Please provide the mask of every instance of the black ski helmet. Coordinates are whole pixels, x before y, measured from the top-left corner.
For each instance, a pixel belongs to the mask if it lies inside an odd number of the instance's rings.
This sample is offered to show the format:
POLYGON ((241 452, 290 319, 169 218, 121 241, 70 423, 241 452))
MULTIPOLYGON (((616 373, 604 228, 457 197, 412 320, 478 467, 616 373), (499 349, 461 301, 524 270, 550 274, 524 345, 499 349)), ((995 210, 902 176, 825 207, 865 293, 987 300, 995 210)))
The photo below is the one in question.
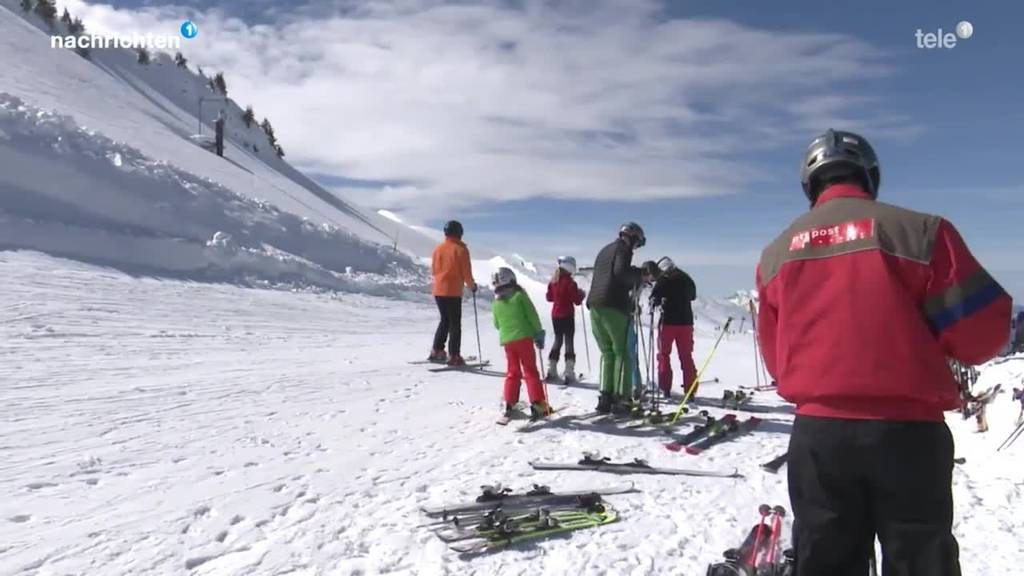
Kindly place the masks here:
POLYGON ((829 129, 822 135, 815 138, 809 145, 805 151, 801 168, 801 183, 805 194, 812 203, 816 202, 819 184, 825 177, 852 172, 863 174, 868 193, 876 199, 880 182, 880 170, 877 155, 868 141, 861 136, 851 132, 829 129))
POLYGON ((444 228, 444 232, 445 236, 449 236, 459 238, 463 237, 464 230, 462 224, 456 220, 452 220, 447 222, 444 228))
POLYGON ((646 244, 646 238, 643 230, 636 222, 627 222, 620 227, 619 234, 620 238, 625 238, 630 242, 633 249, 641 248, 646 244))

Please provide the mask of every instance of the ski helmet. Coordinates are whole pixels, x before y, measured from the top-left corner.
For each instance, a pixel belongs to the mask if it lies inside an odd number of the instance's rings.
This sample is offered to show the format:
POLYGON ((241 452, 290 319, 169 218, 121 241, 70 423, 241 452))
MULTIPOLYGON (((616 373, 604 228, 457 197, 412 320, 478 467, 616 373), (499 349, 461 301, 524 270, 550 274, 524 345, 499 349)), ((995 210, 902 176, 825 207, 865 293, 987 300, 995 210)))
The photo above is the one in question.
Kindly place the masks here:
POLYGON ((514 273, 510 268, 504 267, 499 267, 492 275, 492 287, 496 290, 512 286, 516 284, 516 277, 514 273))
POLYGON ((619 236, 630 241, 633 249, 636 249, 644 246, 646 242, 644 231, 639 225, 634 222, 627 222, 620 227, 619 236))
POLYGON ((830 129, 811 142, 804 154, 801 170, 801 183, 805 194, 812 203, 816 201, 820 182, 824 177, 853 172, 864 175, 865 184, 872 198, 877 198, 880 181, 880 170, 877 155, 867 140, 855 133, 830 129))
POLYGON ((575 258, 571 256, 563 256, 559 257, 557 261, 558 267, 565 271, 571 275, 576 273, 577 269, 577 266, 575 258))
POLYGON ((452 220, 447 222, 444 228, 444 232, 445 236, 450 236, 458 238, 462 237, 464 232, 462 224, 456 220, 452 220))
POLYGON ((657 261, 657 267, 663 274, 677 267, 675 265, 671 258, 667 257, 663 257, 657 261))

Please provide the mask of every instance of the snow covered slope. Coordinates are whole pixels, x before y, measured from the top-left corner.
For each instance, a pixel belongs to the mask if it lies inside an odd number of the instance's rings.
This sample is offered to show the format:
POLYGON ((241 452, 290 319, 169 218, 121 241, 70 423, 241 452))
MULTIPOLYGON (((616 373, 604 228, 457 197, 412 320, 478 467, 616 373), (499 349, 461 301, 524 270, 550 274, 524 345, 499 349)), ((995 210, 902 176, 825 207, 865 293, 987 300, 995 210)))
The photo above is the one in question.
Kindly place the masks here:
MULTIPOLYGON (((11 55, 0 69, 0 103, 3 126, 0 141, 0 209, 8 228, 2 243, 9 247, 32 248, 97 262, 96 247, 103 245, 106 263, 134 270, 146 264, 152 273, 195 273, 201 269, 219 269, 224 263, 202 252, 217 231, 229 234, 235 243, 260 259, 284 259, 298 281, 306 270, 313 270, 307 284, 336 288, 345 282, 329 278, 349 272, 413 276, 424 286, 423 272, 410 257, 428 255, 434 241, 412 229, 402 230, 398 254, 392 249, 397 224, 319 187, 270 151, 265 134, 255 125, 247 129, 241 119, 242 111, 232 103, 227 104, 227 148, 223 159, 195 145, 192 138, 199 129, 198 99, 215 97, 205 78, 175 65, 167 55, 155 55, 150 65, 140 65, 129 50, 94 50, 89 61, 69 51, 51 48, 48 36, 34 15, 23 15, 14 0, 0 0, 0 54, 11 55), (35 233, 18 233, 29 226, 35 233)), ((222 104, 206 101, 202 118, 208 123, 222 104)), ((210 277, 229 277, 236 271, 210 270, 210 277)), ((264 281, 280 281, 282 270, 273 270, 264 281)), ((242 275, 259 276, 260 266, 249 266, 242 275)))
MULTIPOLYGON (((655 431, 569 423, 526 433, 495 426, 502 380, 482 375, 432 373, 405 361, 418 359, 435 314, 431 307, 369 296, 309 294, 135 277, 36 254, 0 252, 0 403, 6 409, 0 430, 0 574, 182 574, 205 575, 322 574, 614 574, 694 576, 741 539, 753 522, 760 502, 786 505, 785 468, 778 476, 762 472, 757 465, 786 449, 791 410, 767 392, 755 398, 766 421, 757 431, 695 457, 666 451, 655 431), (472 498, 480 485, 498 482, 519 490, 541 483, 562 490, 614 484, 623 478, 594 472, 538 472, 528 467, 528 460, 573 460, 588 449, 616 459, 646 458, 654 465, 717 469, 738 467, 744 478, 728 480, 634 475, 639 493, 608 497, 622 514, 619 523, 468 561, 452 553, 424 527, 419 506, 472 498)), ((1017 537, 1024 525, 1016 509, 1024 491, 1018 477, 1024 463, 1024 444, 994 452, 1018 412, 1006 393, 998 397, 990 412, 991 432, 974 434, 974 423, 950 416, 959 455, 968 459, 955 470, 956 533, 961 545, 965 576, 1013 573, 1024 561, 1017 537)), ((714 414, 723 413, 710 402, 725 388, 749 383, 753 365, 750 336, 729 335, 708 372, 722 383, 704 386, 700 396, 714 414)), ((1022 386, 1024 356, 985 368, 980 385, 1022 386)), ((594 389, 549 387, 554 404, 573 412, 590 411, 597 395, 594 389)), ((482 330, 485 358, 501 358, 493 329, 482 330)), ((712 340, 698 337, 698 357, 707 353, 712 340)))

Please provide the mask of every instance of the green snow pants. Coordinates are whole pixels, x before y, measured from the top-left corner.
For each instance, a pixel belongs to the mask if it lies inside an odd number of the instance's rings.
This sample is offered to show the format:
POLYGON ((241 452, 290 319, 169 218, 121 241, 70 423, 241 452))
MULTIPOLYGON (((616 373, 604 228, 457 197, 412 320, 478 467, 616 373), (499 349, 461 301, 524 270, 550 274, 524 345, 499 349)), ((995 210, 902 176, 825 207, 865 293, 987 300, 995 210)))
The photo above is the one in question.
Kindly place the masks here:
POLYGON ((601 367, 600 392, 612 394, 617 399, 629 397, 632 391, 627 389, 623 376, 627 353, 626 346, 628 318, 624 312, 616 309, 604 307, 598 307, 590 310, 592 330, 601 353, 601 367))

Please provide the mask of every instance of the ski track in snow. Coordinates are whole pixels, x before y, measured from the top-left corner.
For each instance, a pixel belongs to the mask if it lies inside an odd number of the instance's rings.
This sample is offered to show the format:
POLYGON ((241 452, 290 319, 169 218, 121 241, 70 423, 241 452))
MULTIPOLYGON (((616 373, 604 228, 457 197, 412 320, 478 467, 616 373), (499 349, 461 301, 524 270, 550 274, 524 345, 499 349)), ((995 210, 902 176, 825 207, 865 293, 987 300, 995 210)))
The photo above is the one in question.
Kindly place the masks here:
MULTIPOLYGON (((764 473, 757 466, 784 450, 792 416, 773 394, 758 393, 756 402, 772 406, 761 429, 695 457, 667 451, 651 431, 568 424, 524 433, 496 426, 501 379, 463 374, 435 374, 406 362, 424 356, 435 319, 432 307, 360 295, 329 296, 130 277, 118 272, 29 253, 0 252, 0 405, 0 574, 537 574, 700 574, 752 526, 759 502, 788 505, 784 476, 764 473), (500 482, 521 491, 537 482, 561 490, 615 483, 632 479, 641 492, 607 497, 622 515, 618 523, 468 561, 453 553, 426 528, 419 506, 472 498, 481 484, 500 482), (573 461, 588 449, 619 460, 646 457, 653 465, 740 469, 741 480, 531 470, 528 460, 573 461)), ((1017 413, 1006 391, 991 408, 989 434, 973 434, 973 422, 950 417, 965 464, 955 470, 956 525, 966 575, 1009 573, 1024 560, 1016 538, 1024 524, 1013 512, 1021 498, 1021 444, 1008 452, 994 453, 1017 413)), ((708 373, 723 382, 703 387, 702 398, 749 381, 753 360, 749 335, 732 335, 722 345, 708 373)), ((553 404, 582 412, 590 411, 597 395, 592 389, 551 387, 553 404)), ((1024 381, 1024 364, 1010 361, 985 372, 979 387, 1003 380, 1005 390, 1024 381)), ((488 314, 480 315, 485 357, 503 365, 488 314)), ((475 346, 470 312, 464 342, 467 352, 475 346)), ((699 339, 697 357, 702 360, 712 341, 699 339)))

